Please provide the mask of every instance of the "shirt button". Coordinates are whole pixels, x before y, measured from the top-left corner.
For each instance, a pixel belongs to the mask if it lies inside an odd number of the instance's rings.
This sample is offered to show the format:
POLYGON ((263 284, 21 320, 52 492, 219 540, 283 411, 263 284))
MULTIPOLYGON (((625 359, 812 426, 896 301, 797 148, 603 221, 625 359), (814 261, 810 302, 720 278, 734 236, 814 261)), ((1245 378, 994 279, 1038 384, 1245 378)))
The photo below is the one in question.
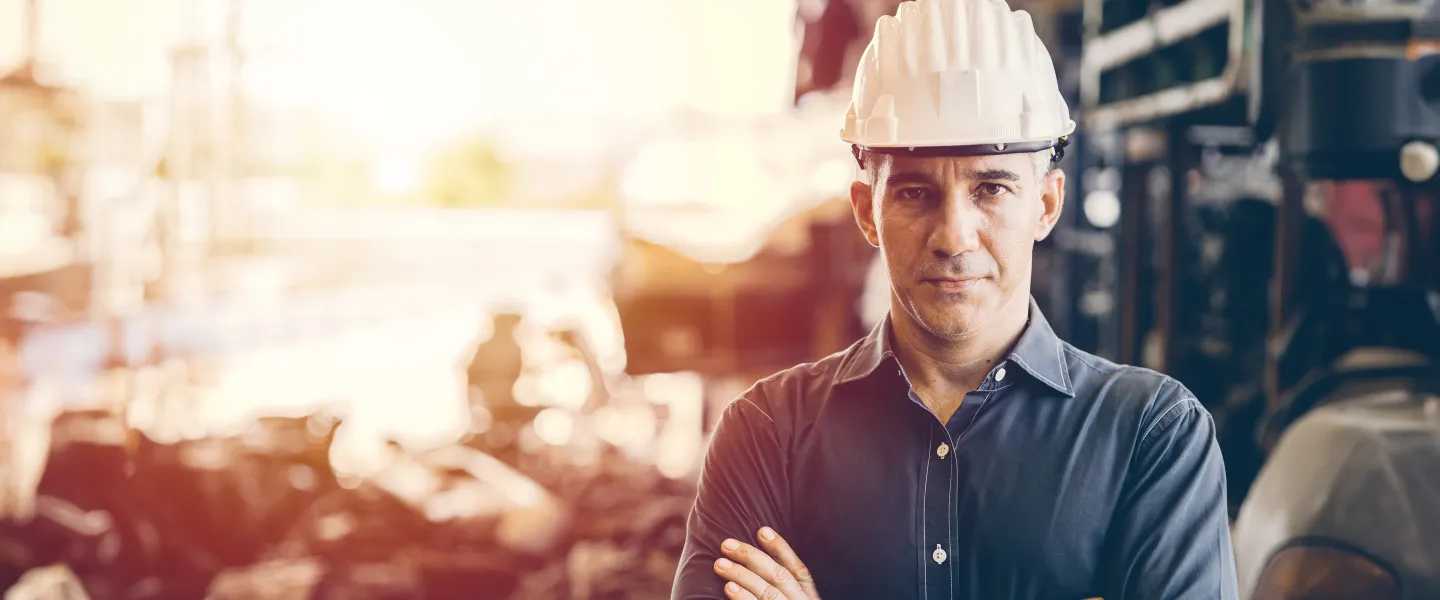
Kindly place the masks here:
POLYGON ((937 456, 942 459, 946 457, 950 451, 950 447, 945 443, 941 443, 937 448, 936 452, 937 456))
POLYGON ((1004 367, 998 369, 995 375, 996 382, 1003 381, 1006 375, 1006 371, 1004 367))
POLYGON ((938 564, 943 564, 947 558, 947 554, 938 543, 936 548, 932 555, 933 560, 938 564))

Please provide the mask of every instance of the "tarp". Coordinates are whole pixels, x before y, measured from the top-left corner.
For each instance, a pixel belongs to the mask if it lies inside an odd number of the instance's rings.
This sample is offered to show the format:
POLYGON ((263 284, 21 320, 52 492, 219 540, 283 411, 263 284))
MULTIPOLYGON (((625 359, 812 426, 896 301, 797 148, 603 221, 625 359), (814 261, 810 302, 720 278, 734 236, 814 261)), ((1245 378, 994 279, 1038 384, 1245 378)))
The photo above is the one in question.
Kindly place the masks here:
POLYGON ((1238 516, 1233 538, 1242 598, 1248 598, 1271 557, 1290 542, 1302 537, 1337 540, 1377 558, 1398 575, 1403 600, 1440 598, 1440 397, 1396 390, 1318 408, 1292 425, 1267 461, 1238 516))

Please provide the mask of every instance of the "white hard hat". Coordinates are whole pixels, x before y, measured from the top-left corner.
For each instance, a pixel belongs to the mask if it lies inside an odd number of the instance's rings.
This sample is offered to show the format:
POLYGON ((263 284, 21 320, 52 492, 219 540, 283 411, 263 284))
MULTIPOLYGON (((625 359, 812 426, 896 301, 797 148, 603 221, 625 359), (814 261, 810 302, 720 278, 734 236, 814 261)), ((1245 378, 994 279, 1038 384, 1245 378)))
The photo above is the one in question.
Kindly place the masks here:
POLYGON ((921 0, 902 2, 895 16, 882 16, 858 66, 852 98, 840 137, 860 149, 875 151, 934 149, 948 155, 991 154, 1039 151, 1063 145, 1076 126, 1060 92, 1051 57, 1036 32, 1028 12, 1011 10, 1004 0, 921 0))

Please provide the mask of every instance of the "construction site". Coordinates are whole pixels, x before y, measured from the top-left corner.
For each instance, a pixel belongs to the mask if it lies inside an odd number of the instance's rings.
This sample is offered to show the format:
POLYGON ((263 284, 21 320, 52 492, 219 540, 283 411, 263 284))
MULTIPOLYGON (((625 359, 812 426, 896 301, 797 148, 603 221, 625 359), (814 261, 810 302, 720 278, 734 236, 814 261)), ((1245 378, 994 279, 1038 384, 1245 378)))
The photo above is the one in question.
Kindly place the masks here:
MULTIPOLYGON (((672 597, 711 434, 731 403, 770 374, 844 351, 886 320, 893 293, 883 257, 857 230, 851 199, 859 155, 837 137, 877 21, 900 10, 900 0, 645 0, 524 2, 425 0, 0 0, 0 587, 7 600, 448 598, 646 600, 672 597)), ((1051 235, 1035 244, 1029 293, 1057 335, 1078 350, 1178 379, 1213 416, 1242 599, 1440 598, 1440 150, 1440 9, 1432 2, 1335 3, 1281 0, 1012 0, 1049 51, 1061 95, 1077 125, 1058 161, 1067 201, 1051 235)))

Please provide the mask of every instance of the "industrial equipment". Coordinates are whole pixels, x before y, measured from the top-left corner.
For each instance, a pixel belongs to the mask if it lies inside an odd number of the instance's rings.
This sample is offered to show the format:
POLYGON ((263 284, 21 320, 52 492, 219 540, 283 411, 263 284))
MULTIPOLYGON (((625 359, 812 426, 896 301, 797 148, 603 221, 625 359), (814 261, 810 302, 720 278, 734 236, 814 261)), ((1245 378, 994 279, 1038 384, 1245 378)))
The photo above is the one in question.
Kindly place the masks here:
MULTIPOLYGON (((1440 460, 1440 248, 1436 144, 1440 139, 1440 56, 1440 17, 1433 2, 1315 2, 1308 0, 1191 0, 1168 6, 1122 0, 1096 0, 1087 5, 1084 128, 1115 131, 1125 140, 1121 242, 1129 303, 1122 345, 1135 348, 1125 360, 1144 359, 1142 338, 1155 350, 1147 363, 1186 380, 1195 370, 1188 349, 1205 325, 1199 319, 1215 302, 1269 332, 1267 339, 1230 335, 1221 340, 1235 356, 1264 356, 1264 367, 1243 377, 1238 369, 1223 372, 1227 398, 1208 401, 1220 424, 1232 485, 1244 495, 1234 532, 1242 598, 1430 598, 1440 594, 1440 509, 1436 508, 1433 468, 1440 460), (1274 262, 1262 281, 1242 275, 1239 261, 1222 261, 1227 272, 1199 305, 1183 291, 1196 248, 1191 235, 1203 155, 1214 150, 1214 126, 1248 128, 1255 160, 1272 163, 1281 183, 1279 193, 1245 202, 1251 225, 1273 222, 1272 243, 1251 246, 1271 253, 1249 259, 1274 262), (1143 235, 1158 223, 1158 236, 1143 235)), ((1246 244, 1228 236, 1227 253, 1246 244)))

